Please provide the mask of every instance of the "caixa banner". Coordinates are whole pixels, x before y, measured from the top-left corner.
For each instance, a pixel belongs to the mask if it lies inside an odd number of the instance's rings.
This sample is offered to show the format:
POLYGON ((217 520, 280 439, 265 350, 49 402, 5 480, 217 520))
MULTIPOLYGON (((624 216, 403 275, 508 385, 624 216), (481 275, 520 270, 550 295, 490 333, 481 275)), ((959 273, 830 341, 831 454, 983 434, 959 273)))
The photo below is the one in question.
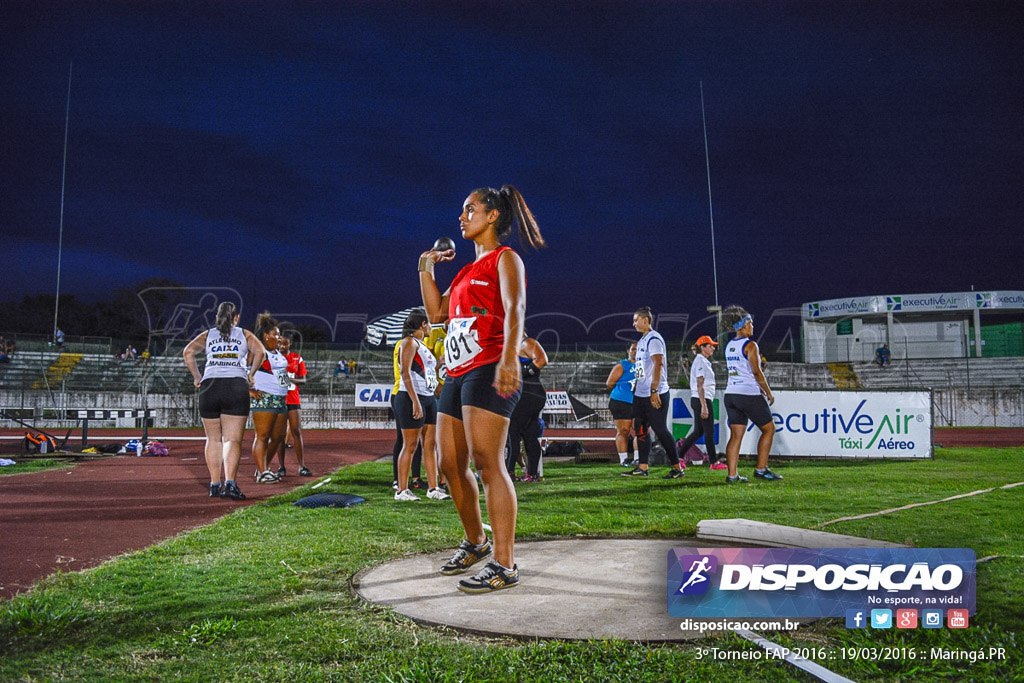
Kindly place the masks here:
POLYGON ((391 396, 393 388, 393 384, 357 384, 355 391, 355 407, 381 408, 389 408, 391 396))
MULTIPOLYGON (((855 458, 928 458, 932 456, 932 408, 931 391, 885 392, 857 391, 778 391, 771 411, 776 430, 771 453, 780 455, 855 458)), ((739 452, 746 454, 755 454, 760 431, 749 424, 739 452)), ((721 434, 729 435, 726 411, 722 410, 721 434)))
POLYGON ((677 548, 668 552, 667 591, 667 612, 674 617, 707 618, 742 617, 845 617, 849 609, 859 611, 894 609, 959 609, 975 614, 976 556, 972 549, 849 548, 803 549, 775 548, 677 548))

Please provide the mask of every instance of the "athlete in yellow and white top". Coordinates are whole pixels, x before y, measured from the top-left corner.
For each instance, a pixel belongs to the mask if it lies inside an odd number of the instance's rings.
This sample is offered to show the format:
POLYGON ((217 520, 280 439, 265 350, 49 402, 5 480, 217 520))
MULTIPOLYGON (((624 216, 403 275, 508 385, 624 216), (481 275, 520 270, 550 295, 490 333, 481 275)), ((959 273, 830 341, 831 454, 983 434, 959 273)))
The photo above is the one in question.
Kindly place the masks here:
POLYGON ((394 499, 402 501, 415 501, 420 499, 408 488, 410 468, 414 452, 421 439, 428 480, 428 498, 445 499, 449 497, 438 485, 438 462, 435 443, 435 431, 437 419, 437 405, 435 393, 438 387, 436 367, 437 361, 432 351, 423 341, 430 329, 425 311, 421 308, 412 310, 403 326, 403 339, 397 344, 398 372, 398 390, 394 395, 392 403, 397 423, 402 435, 403 445, 397 464, 397 490, 394 499))

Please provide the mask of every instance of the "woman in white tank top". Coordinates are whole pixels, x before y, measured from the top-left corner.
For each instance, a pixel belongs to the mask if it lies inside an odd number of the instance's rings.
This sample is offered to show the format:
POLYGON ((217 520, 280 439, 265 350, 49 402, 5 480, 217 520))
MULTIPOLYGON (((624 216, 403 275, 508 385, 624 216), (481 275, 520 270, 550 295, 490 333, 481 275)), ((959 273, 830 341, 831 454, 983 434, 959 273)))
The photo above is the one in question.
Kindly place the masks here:
POLYGON ((265 311, 257 317, 255 333, 266 349, 266 358, 257 369, 250 403, 255 433, 252 451, 257 468, 255 481, 260 484, 278 483, 282 478, 269 469, 269 459, 284 440, 287 427, 287 408, 285 400, 290 382, 287 376, 287 360, 278 348, 281 338, 278 322, 265 311))
POLYGON ((437 365, 434 353, 422 342, 431 329, 424 309, 417 308, 412 310, 403 324, 403 338, 398 344, 398 392, 395 397, 394 408, 397 423, 402 433, 403 443, 397 466, 398 474, 398 488, 394 499, 402 501, 414 501, 419 499, 408 488, 409 475, 414 452, 422 439, 422 461, 426 469, 428 484, 428 498, 443 500, 449 497, 439 486, 436 440, 437 406, 435 394, 438 388, 437 365))
POLYGON ((767 481, 775 481, 783 479, 768 468, 768 461, 776 426, 769 406, 774 403, 774 396, 762 371, 758 344, 752 339, 753 329, 753 317, 740 306, 730 306, 722 312, 722 331, 733 331, 734 337, 726 347, 725 353, 728 371, 728 382, 725 394, 725 404, 729 419, 730 435, 726 450, 729 483, 742 483, 748 480, 744 477, 739 476, 737 471, 740 446, 750 420, 762 431, 757 446, 757 466, 754 472, 755 478, 767 481))
POLYGON ((193 377, 198 393, 199 410, 206 435, 205 457, 210 475, 209 496, 245 500, 235 481, 241 452, 241 441, 249 411, 249 391, 254 381, 253 376, 265 356, 263 346, 252 333, 239 327, 237 309, 232 302, 224 302, 217 308, 216 327, 200 334, 187 345, 183 352, 185 363, 193 377), (205 351, 206 363, 202 377, 197 369, 196 354, 205 351))

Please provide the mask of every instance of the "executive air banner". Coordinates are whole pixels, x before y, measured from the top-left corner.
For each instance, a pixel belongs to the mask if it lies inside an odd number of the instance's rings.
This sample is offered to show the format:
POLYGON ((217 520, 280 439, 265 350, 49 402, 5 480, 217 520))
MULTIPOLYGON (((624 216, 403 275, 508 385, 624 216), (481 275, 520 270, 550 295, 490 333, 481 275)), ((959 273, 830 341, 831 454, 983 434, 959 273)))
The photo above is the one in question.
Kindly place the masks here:
MULTIPOLYGON (((907 459, 930 458, 932 454, 932 401, 930 391, 889 392, 885 391, 777 391, 771 410, 776 429, 771 453, 776 455, 840 458, 898 458, 907 459)), ((749 425, 739 451, 743 454, 754 454, 760 433, 754 425, 749 425)), ((729 433, 726 411, 722 410, 721 434, 726 438, 729 433)))

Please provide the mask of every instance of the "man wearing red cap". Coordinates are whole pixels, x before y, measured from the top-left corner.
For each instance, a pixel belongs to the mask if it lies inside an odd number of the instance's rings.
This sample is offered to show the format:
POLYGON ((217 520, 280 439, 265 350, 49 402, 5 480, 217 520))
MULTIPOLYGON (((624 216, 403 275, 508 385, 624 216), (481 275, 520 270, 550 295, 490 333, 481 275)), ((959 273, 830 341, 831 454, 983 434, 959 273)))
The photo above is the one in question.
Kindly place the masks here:
POLYGON ((684 457, 687 452, 701 436, 705 437, 706 450, 712 469, 727 469, 726 463, 720 461, 716 452, 713 411, 712 406, 716 390, 715 376, 710 359, 719 344, 706 335, 697 340, 694 346, 695 357, 690 369, 691 406, 694 427, 679 447, 680 457, 684 457))

